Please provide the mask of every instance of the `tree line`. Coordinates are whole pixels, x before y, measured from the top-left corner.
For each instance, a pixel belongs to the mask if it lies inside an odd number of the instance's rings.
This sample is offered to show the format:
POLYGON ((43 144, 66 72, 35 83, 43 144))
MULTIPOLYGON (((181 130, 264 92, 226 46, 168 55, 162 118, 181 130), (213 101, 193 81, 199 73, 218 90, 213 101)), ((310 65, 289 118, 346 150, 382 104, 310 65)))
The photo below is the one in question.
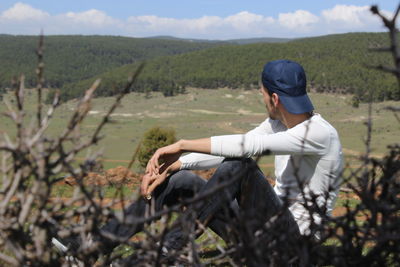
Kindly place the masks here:
MULTIPOLYGON (((260 73, 263 65, 268 61, 281 58, 287 58, 301 63, 307 72, 309 89, 320 92, 352 93, 361 101, 369 100, 371 95, 375 101, 390 100, 400 100, 400 94, 397 88, 395 78, 387 74, 382 74, 367 66, 387 65, 391 60, 391 56, 385 53, 368 52, 369 49, 388 45, 388 36, 383 33, 350 33, 310 38, 298 39, 282 43, 261 43, 238 45, 226 42, 192 42, 172 40, 102 36, 50 36, 45 38, 46 87, 62 89, 61 100, 67 100, 81 96, 95 79, 101 78, 102 82, 96 93, 99 96, 114 96, 126 79, 142 61, 146 62, 145 68, 131 91, 147 93, 157 91, 169 96, 185 92, 185 87, 210 88, 219 88, 223 87, 252 89, 258 87, 260 73)), ((38 37, 30 36, 22 36, 0 35, 0 79, 0 88, 10 87, 12 77, 25 73, 27 87, 36 83, 34 69, 36 59, 34 53, 38 37)), ((54 95, 50 92, 49 99, 54 95)))
MULTIPOLYGON (((387 35, 383 33, 350 33, 319 37, 299 39, 284 43, 264 43, 244 45, 222 45, 215 47, 177 55, 158 57, 147 61, 142 73, 132 90, 139 92, 146 92, 159 91, 168 96, 184 92, 184 87, 209 88, 219 88, 223 87, 252 89, 258 87, 259 81, 259 76, 263 66, 267 61, 284 58, 296 61, 303 65, 307 73, 309 90, 321 92, 353 93, 360 101, 367 101, 372 97, 375 101, 390 100, 400 100, 400 94, 397 87, 395 78, 387 74, 382 74, 369 66, 388 65, 392 60, 389 54, 368 51, 372 48, 387 46, 389 41, 387 35)), ((97 91, 98 96, 112 96, 128 75, 136 69, 137 64, 128 64, 86 80, 69 84, 62 88, 62 98, 66 100, 80 96, 85 89, 97 78, 102 78, 102 83, 97 91)))
MULTIPOLYGON (((46 71, 45 75, 46 79, 45 86, 53 88, 62 88, 65 84, 77 82, 81 80, 87 79, 104 72, 126 64, 131 64, 138 61, 154 58, 166 55, 174 55, 178 54, 216 46, 220 44, 216 43, 204 43, 154 39, 107 36, 85 36, 74 35, 70 36, 46 36, 44 42, 46 71)), ((38 36, 24 36, 0 35, 0 88, 10 87, 13 77, 18 77, 22 72, 25 76, 25 80, 28 87, 33 86, 36 82, 35 68, 37 64, 35 52, 38 41, 38 36)))

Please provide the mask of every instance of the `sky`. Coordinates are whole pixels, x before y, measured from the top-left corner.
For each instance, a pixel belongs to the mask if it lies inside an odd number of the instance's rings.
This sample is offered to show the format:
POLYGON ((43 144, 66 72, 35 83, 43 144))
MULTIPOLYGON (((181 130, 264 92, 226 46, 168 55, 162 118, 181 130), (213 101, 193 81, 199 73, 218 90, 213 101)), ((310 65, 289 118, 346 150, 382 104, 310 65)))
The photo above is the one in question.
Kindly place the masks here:
POLYGON ((70 34, 93 35, 113 35, 135 37, 145 37, 165 35, 183 38, 212 39, 224 40, 229 39, 264 37, 293 38, 324 35, 328 34, 352 32, 373 32, 385 30, 381 21, 368 10, 371 5, 376 4, 389 17, 400 3, 395 0, 350 0, 346 1, 332 0, 200 0, 193 1, 187 0, 74 0, 24 0, 20 1, 0 0, 0 34, 27 35, 38 35, 42 30, 45 35, 63 35, 70 34))

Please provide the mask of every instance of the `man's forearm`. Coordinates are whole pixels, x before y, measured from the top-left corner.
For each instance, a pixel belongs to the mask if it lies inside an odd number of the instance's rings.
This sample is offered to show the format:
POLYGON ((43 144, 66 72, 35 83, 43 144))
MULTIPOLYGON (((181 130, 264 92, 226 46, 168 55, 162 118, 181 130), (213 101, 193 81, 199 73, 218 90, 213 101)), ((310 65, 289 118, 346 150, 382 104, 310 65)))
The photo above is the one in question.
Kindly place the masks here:
POLYGON ((173 144, 163 147, 159 148, 153 155, 151 159, 150 159, 146 168, 146 172, 153 174, 157 174, 162 173, 165 171, 175 163, 180 165, 173 166, 171 170, 177 170, 177 167, 181 168, 181 162, 178 160, 182 153, 187 152, 196 152, 210 154, 211 148, 211 138, 203 138, 205 139, 189 140, 181 140, 173 144), (165 163, 160 166, 159 162, 160 158, 165 163))
POLYGON ((167 171, 167 175, 169 175, 180 170, 182 165, 182 162, 179 160, 176 161, 168 167, 167 171))
POLYGON ((178 141, 179 146, 181 151, 184 152, 195 152, 209 154, 211 153, 211 138, 201 138, 203 139, 187 140, 182 140, 178 141))

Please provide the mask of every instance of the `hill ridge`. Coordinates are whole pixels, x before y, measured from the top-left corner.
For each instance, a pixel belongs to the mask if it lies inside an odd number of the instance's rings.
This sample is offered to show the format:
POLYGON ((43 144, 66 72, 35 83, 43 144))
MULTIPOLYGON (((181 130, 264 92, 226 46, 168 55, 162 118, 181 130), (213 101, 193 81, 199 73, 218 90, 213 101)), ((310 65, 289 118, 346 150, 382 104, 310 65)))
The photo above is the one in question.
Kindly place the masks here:
MULTIPOLYGON (((209 48, 218 45, 209 43, 190 43, 174 40, 154 40, 143 38, 125 37, 121 36, 83 35, 53 35, 51 36, 44 36, 45 53, 44 58, 46 66, 45 75, 46 81, 46 85, 50 87, 60 87, 67 83, 75 82, 89 78, 109 70, 116 67, 142 60, 154 58, 160 56, 171 55, 209 48)), ((37 62, 35 52, 40 37, 27 35, 0 35, 0 80, 0 88, 9 86, 13 77, 25 73, 27 86, 31 86, 35 84, 36 80, 35 70, 37 62)))
MULTIPOLYGON (((238 88, 257 88, 260 73, 263 65, 268 61, 276 59, 285 58, 299 62, 303 65, 308 75, 309 87, 318 92, 338 92, 355 94, 358 100, 366 100, 370 98, 369 92, 373 92, 374 100, 400 99, 395 79, 391 76, 364 66, 369 65, 390 65, 392 60, 389 54, 369 52, 369 47, 384 46, 388 44, 388 36, 384 33, 348 33, 306 38, 283 43, 260 43, 244 45, 222 45, 205 49, 172 56, 162 56, 147 61, 145 68, 133 90, 138 92, 161 91, 167 96, 182 92, 186 86, 201 88, 213 88, 228 87, 233 89, 238 88)), ((98 92, 99 95, 111 95, 110 88, 122 86, 121 82, 136 68, 136 64, 128 64, 102 74, 98 76, 103 78, 103 83, 98 92)), ((94 78, 66 86, 64 92, 68 91, 67 99, 74 97, 82 93, 82 88, 88 88, 89 84, 94 78)))

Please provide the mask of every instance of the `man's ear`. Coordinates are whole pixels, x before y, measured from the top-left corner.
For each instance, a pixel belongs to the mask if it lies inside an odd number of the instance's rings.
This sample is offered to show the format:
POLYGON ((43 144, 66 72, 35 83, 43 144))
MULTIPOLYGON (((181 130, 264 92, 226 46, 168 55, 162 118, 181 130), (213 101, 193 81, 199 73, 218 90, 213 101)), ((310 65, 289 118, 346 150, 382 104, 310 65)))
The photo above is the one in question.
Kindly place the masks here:
POLYGON ((275 93, 274 92, 271 96, 271 100, 273 104, 273 106, 277 107, 279 103, 279 96, 275 93))

